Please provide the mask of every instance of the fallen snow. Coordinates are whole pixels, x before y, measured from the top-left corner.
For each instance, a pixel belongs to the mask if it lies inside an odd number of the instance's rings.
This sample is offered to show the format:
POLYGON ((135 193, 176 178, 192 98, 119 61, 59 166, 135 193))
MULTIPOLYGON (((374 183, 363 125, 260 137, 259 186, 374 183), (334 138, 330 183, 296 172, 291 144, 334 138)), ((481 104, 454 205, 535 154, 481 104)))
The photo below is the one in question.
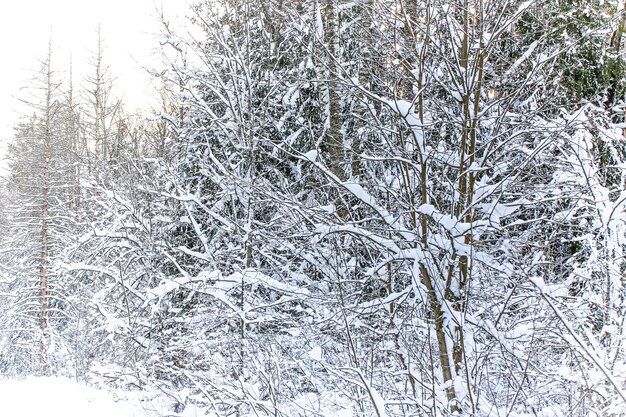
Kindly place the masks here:
POLYGON ((320 346, 317 346, 308 352, 309 357, 316 361, 321 361, 323 356, 322 349, 320 346))
POLYGON ((0 416, 23 417, 131 417, 150 417, 155 416, 144 411, 138 402, 117 401, 108 393, 78 383, 66 378, 50 377, 31 377, 21 380, 0 380, 0 416))

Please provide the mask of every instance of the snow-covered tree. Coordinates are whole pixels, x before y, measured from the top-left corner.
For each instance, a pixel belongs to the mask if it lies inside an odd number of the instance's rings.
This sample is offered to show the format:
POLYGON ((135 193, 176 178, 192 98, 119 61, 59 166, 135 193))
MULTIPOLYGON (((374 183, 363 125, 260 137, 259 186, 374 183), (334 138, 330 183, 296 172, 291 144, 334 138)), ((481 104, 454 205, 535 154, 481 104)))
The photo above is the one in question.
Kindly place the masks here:
POLYGON ((7 298, 3 303, 3 357, 6 362, 5 373, 32 373, 36 369, 42 374, 60 371, 67 366, 72 345, 62 334, 72 323, 72 305, 68 298, 67 279, 56 268, 55 262, 61 259, 64 248, 71 240, 72 227, 75 223, 73 212, 75 194, 73 144, 68 130, 73 113, 61 94, 60 85, 52 65, 52 51, 51 47, 39 73, 33 82, 32 97, 25 99, 33 112, 33 116, 24 120, 17 128, 14 140, 9 147, 10 163, 10 175, 7 189, 9 202, 5 208, 8 220, 5 226, 3 262, 3 284, 6 288, 4 294, 7 298))

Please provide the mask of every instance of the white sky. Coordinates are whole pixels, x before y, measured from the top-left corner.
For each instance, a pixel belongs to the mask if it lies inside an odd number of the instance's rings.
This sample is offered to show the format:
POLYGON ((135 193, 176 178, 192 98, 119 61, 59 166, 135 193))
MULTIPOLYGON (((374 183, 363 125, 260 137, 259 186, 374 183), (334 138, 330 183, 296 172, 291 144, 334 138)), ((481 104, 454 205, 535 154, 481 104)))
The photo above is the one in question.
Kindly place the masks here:
POLYGON ((81 85, 90 68, 85 64, 97 46, 97 27, 100 22, 105 49, 105 57, 116 80, 115 90, 129 107, 142 106, 150 78, 141 67, 156 64, 155 50, 159 47, 156 35, 160 30, 156 11, 162 8, 167 19, 180 25, 187 13, 190 0, 16 0, 3 4, 0 20, 0 39, 2 62, 0 66, 0 143, 4 143, 12 133, 12 127, 19 119, 19 113, 24 111, 18 99, 25 94, 19 90, 29 86, 29 82, 40 67, 40 60, 46 56, 49 36, 52 30, 53 54, 53 66, 67 73, 71 55, 73 64, 75 86, 81 85))

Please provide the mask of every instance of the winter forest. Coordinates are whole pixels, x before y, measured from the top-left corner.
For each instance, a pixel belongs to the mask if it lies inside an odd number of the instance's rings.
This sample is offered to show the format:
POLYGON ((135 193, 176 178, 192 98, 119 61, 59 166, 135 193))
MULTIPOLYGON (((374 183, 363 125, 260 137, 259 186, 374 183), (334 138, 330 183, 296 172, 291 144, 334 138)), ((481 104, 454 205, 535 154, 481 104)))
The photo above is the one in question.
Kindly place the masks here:
POLYGON ((159 85, 152 111, 139 114, 116 98, 115 69, 107 62, 105 38, 94 47, 89 78, 78 81, 56 56, 53 41, 23 99, 31 112, 14 127, 0 199, 0 376, 57 375, 164 399, 168 408, 159 415, 311 417, 472 416, 523 417, 626 416, 626 35, 626 12, 623 0, 202 0, 188 10, 185 31, 173 30, 165 15, 154 24, 164 69, 152 72, 159 85))

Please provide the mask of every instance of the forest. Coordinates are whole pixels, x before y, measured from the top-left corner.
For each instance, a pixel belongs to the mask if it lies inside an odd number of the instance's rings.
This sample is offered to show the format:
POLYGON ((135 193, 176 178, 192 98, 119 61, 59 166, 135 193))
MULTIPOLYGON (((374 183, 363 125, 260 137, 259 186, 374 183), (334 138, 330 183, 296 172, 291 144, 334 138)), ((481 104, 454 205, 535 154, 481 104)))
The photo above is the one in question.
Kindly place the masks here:
POLYGON ((88 79, 74 81, 51 45, 23 99, 31 112, 15 126, 8 150, 9 165, 0 192, 0 376, 57 375, 167 400, 166 416, 381 417, 404 416, 616 417, 626 415, 626 38, 626 4, 619 0, 202 0, 189 8, 185 31, 173 29, 165 15, 155 25, 164 69, 151 74, 158 82, 153 111, 139 115, 115 97, 115 69, 106 62, 106 39, 97 41, 88 79))

